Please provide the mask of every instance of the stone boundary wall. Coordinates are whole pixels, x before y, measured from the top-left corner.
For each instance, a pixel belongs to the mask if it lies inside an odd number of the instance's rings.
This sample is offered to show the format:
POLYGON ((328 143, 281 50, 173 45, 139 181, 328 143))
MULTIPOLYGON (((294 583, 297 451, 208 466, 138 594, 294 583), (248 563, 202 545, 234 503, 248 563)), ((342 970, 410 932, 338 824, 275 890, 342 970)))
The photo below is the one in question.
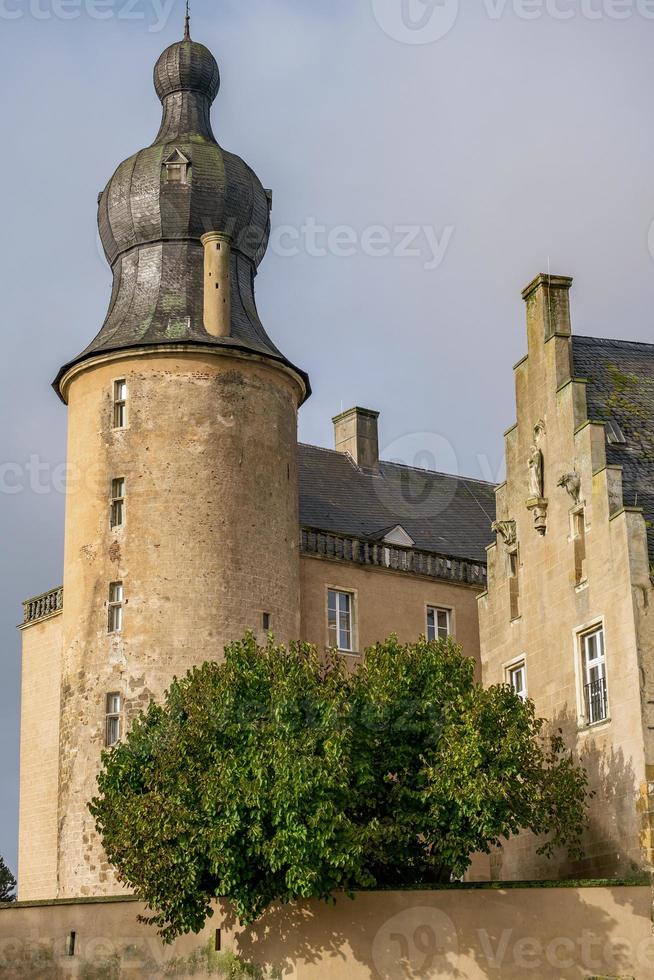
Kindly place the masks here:
POLYGON ((549 886, 465 886, 428 890, 359 892, 353 901, 340 895, 333 906, 315 902, 272 908, 253 926, 242 930, 225 905, 217 905, 214 917, 200 935, 182 937, 171 947, 164 947, 154 930, 137 922, 145 907, 128 898, 17 904, 0 908, 0 976, 5 980, 129 980, 165 977, 289 978, 295 980, 355 980, 430 978, 525 980, 596 980, 610 978, 645 980, 654 976, 654 936, 652 932, 652 894, 649 884, 556 883, 549 886))

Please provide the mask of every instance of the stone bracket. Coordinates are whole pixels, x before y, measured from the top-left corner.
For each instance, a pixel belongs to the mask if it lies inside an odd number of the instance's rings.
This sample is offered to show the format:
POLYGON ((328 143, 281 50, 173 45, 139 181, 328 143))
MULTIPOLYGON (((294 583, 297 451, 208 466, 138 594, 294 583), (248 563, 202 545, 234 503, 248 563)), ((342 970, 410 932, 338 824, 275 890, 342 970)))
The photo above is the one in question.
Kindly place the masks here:
POLYGON ((546 534, 547 526, 547 518, 548 500, 541 497, 529 497, 526 502, 527 509, 533 512, 535 530, 542 535, 546 534))

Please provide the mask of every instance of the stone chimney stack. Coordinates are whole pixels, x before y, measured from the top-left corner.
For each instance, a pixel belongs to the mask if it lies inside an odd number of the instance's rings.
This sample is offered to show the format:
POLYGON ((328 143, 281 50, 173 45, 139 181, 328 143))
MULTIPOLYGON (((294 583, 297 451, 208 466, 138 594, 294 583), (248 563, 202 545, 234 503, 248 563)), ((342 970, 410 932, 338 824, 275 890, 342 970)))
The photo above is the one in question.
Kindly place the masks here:
POLYGON ((361 469, 377 471, 379 467, 378 424, 379 412, 359 407, 354 407, 333 418, 336 451, 348 453, 361 469))
POLYGON ((526 304, 528 347, 530 357, 552 356, 553 360, 557 386, 569 380, 572 375, 571 326, 569 293, 573 281, 571 277, 541 273, 523 290, 522 296, 526 304), (544 355, 549 349, 550 355, 544 355))
POLYGON ((541 342, 547 341, 552 337, 558 335, 570 336, 571 330, 569 296, 569 292, 573 279, 569 277, 541 273, 523 290, 522 295, 527 307, 528 328, 536 327, 541 335, 541 342))

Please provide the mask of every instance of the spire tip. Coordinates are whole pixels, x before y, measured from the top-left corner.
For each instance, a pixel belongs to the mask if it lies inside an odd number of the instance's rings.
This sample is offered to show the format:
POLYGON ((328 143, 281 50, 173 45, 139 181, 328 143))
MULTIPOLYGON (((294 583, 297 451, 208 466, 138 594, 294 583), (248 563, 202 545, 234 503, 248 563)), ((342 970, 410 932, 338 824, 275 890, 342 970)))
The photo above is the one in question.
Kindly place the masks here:
POLYGON ((186 0, 185 28, 184 31, 184 40, 190 40, 190 4, 189 0, 186 0))

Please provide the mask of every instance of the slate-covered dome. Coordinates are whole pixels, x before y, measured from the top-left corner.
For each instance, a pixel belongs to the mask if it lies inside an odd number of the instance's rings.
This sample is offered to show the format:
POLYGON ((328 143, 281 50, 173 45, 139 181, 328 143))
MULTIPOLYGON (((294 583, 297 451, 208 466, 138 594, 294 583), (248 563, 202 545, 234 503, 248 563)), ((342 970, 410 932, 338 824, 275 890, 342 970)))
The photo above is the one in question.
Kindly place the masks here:
POLYGON ((153 145, 133 155, 118 167, 99 199, 99 225, 101 238, 107 259, 112 266, 122 253, 139 245, 159 240, 199 239, 205 232, 218 229, 231 235, 235 247, 258 265, 264 255, 269 235, 269 198, 257 176, 241 158, 222 149, 217 142, 211 129, 210 108, 221 86, 218 64, 209 49, 188 37, 168 47, 159 58, 154 71, 155 88, 163 106, 162 125, 153 145))
POLYGON ((203 92, 213 102, 219 90, 220 84, 220 75, 218 65, 212 53, 203 44, 192 41, 188 35, 183 41, 174 43, 165 50, 157 61, 154 71, 154 83, 157 94, 162 101, 168 96, 179 91, 196 91, 203 92))
POLYGON ((221 148, 212 131, 210 108, 221 86, 217 62, 207 47, 192 40, 187 26, 184 39, 165 49, 154 69, 154 85, 163 107, 162 123, 154 143, 121 163, 98 199, 98 224, 103 247, 113 273, 113 289, 108 314, 96 339, 73 361, 63 367, 55 381, 55 389, 70 366, 97 354, 129 348, 176 343, 230 346, 278 360, 293 368, 309 385, 306 376, 286 360, 267 335, 257 313, 253 281, 269 240, 271 196, 254 172, 240 157, 221 148), (231 320, 229 337, 214 337, 204 327, 204 254, 201 237, 208 232, 217 232, 231 236, 231 320))

